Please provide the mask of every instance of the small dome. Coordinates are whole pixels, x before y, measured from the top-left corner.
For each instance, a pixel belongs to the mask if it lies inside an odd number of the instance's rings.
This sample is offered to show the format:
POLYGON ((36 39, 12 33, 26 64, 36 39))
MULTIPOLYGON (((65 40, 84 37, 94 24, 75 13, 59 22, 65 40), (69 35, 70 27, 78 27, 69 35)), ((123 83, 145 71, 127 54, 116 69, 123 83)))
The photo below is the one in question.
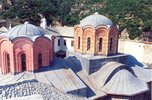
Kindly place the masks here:
POLYGON ((14 27, 6 33, 10 39, 13 39, 17 37, 29 37, 30 38, 34 36, 42 36, 46 34, 41 30, 42 29, 38 27, 28 23, 29 22, 25 22, 25 23, 14 27))
POLYGON ((134 76, 133 74, 128 71, 124 69, 123 69, 119 71, 115 74, 113 76, 109 82, 102 88, 100 89, 103 91, 107 93, 108 94, 123 95, 130 96, 139 94, 145 92, 149 90, 147 85, 146 82, 143 81, 134 76))
POLYGON ((134 76, 134 73, 133 73, 131 68, 123 64, 116 62, 110 61, 112 62, 109 62, 105 64, 96 72, 90 75, 90 77, 94 80, 95 80, 96 83, 98 88, 99 88, 103 87, 111 78, 113 74, 114 76, 114 74, 118 72, 117 71, 124 69, 129 70, 134 76))
POLYGON ((94 27, 96 27, 100 25, 113 25, 112 21, 106 17, 102 15, 101 15, 96 12, 95 14, 85 17, 87 18, 82 19, 82 22, 81 20, 80 24, 82 27, 90 25, 94 27))

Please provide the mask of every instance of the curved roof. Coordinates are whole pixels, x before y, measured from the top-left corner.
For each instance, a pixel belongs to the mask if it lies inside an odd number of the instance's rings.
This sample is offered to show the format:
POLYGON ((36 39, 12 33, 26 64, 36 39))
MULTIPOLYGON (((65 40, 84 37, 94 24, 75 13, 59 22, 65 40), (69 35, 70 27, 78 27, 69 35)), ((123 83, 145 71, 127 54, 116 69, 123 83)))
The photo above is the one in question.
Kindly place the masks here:
POLYGON ((110 79, 111 81, 111 79, 115 73, 116 73, 120 70, 124 69, 128 70, 134 75, 135 75, 132 69, 129 67, 123 64, 116 62, 109 62, 107 63, 101 67, 98 71, 90 75, 90 78, 93 80, 95 80, 95 84, 97 84, 98 88, 100 88, 104 86, 110 79))
POLYGON ((85 26, 91 26, 96 27, 100 25, 108 25, 106 26, 111 25, 113 25, 112 21, 106 17, 97 13, 94 14, 89 16, 88 16, 85 18, 81 20, 80 25, 80 26, 84 27, 85 26))
POLYGON ((41 30, 42 29, 38 27, 28 23, 29 22, 25 22, 25 23, 14 27, 6 33, 9 38, 12 39, 13 39, 17 37, 29 37, 30 38, 36 36, 41 36, 45 35, 45 32, 41 30))
POLYGON ((149 76, 152 76, 152 70, 148 69, 143 69, 145 68, 135 65, 137 66, 131 67, 139 79, 140 79, 146 82, 152 82, 152 77, 149 76))
POLYGON ((102 88, 100 89, 103 91, 107 93, 108 94, 123 95, 129 96, 136 95, 149 90, 149 89, 146 82, 143 81, 134 76, 133 74, 128 71, 124 69, 121 70, 115 74, 109 82, 102 88))

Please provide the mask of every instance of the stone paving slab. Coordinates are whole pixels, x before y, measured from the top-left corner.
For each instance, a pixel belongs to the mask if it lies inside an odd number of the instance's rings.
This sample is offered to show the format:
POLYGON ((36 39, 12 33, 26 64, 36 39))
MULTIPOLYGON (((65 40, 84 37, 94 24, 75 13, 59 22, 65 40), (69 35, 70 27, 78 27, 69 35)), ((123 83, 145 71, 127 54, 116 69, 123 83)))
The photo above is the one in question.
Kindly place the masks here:
POLYGON ((50 83, 46 77, 45 73, 44 72, 40 72, 38 73, 34 73, 35 77, 37 81, 42 82, 49 84, 50 84, 50 83))
POLYGON ((58 77, 57 79, 57 76, 55 72, 53 71, 49 71, 45 72, 45 73, 49 82, 53 84, 53 86, 57 88, 58 90, 64 92, 65 94, 67 90, 66 89, 62 83, 58 77))
POLYGON ((66 71, 63 72, 66 74, 66 75, 72 82, 77 88, 86 88, 86 87, 83 82, 79 79, 71 69, 67 69, 71 72, 69 73, 66 71))
MULTIPOLYGON (((57 76, 62 83, 62 84, 66 84, 63 86, 66 88, 67 92, 74 91, 72 90, 77 90, 77 88, 75 86, 68 77, 67 78, 65 72, 64 74, 65 69, 61 70, 55 70, 55 71, 57 75, 57 76)), ((66 71, 68 71, 67 69, 66 71)), ((70 73, 69 71, 68 73, 70 73)))
MULTIPOLYGON (((71 69, 59 69, 55 70, 45 71, 46 77, 49 82, 56 88, 60 91, 61 91, 65 93, 75 94, 77 93, 81 95, 83 95, 81 94, 82 93, 83 93, 84 96, 85 94, 86 96, 87 87, 85 85, 71 69), (82 89, 82 92, 81 92, 81 91, 82 89)), ((38 81, 37 77, 36 78, 38 81)))

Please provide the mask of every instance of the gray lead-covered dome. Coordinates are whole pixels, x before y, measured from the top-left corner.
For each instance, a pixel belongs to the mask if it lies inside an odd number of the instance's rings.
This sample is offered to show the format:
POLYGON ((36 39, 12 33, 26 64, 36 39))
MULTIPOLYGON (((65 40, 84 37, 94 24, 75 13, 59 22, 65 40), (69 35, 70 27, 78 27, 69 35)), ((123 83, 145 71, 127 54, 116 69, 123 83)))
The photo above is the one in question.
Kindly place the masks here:
POLYGON ((100 25, 113 25, 112 21, 106 17, 102 15, 101 15, 96 12, 95 14, 88 16, 85 18, 81 20, 80 25, 80 26, 84 27, 85 26, 92 25, 90 26, 96 27, 100 25))
POLYGON ((28 23, 28 22, 23 23, 25 24, 19 25, 14 27, 6 33, 9 38, 12 39, 16 38, 17 37, 29 37, 29 38, 37 36, 41 36, 45 35, 45 32, 42 31, 41 28, 38 27, 28 23))

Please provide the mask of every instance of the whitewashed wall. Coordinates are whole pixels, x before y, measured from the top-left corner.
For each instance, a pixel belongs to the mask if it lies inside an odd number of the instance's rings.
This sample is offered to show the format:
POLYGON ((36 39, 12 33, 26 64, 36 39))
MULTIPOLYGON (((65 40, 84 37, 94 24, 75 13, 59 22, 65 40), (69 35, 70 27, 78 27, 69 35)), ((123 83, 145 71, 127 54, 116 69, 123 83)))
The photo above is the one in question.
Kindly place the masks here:
POLYGON ((152 63, 152 44, 147 44, 133 41, 125 40, 127 41, 121 40, 119 40, 118 52, 123 53, 129 54, 135 57, 138 61, 142 62, 149 63, 149 64, 152 63))
POLYGON ((73 50, 75 48, 71 46, 71 41, 75 39, 74 38, 62 37, 61 42, 61 50, 66 51, 68 49, 69 50, 73 50), (66 40, 66 46, 64 46, 64 40, 66 40))
POLYGON ((66 51, 67 49, 70 50, 74 50, 74 47, 71 46, 71 41, 75 39, 74 38, 62 37, 56 37, 54 45, 54 52, 61 51, 59 50, 66 51), (58 39, 60 39, 60 46, 58 46, 58 39), (66 46, 64 46, 64 40, 66 40, 66 46))
POLYGON ((152 44, 145 44, 144 47, 143 62, 147 62, 152 63, 152 44))
POLYGON ((56 52, 60 50, 61 50, 61 46, 58 46, 58 39, 62 40, 61 39, 61 37, 55 37, 54 46, 54 52, 56 52))

